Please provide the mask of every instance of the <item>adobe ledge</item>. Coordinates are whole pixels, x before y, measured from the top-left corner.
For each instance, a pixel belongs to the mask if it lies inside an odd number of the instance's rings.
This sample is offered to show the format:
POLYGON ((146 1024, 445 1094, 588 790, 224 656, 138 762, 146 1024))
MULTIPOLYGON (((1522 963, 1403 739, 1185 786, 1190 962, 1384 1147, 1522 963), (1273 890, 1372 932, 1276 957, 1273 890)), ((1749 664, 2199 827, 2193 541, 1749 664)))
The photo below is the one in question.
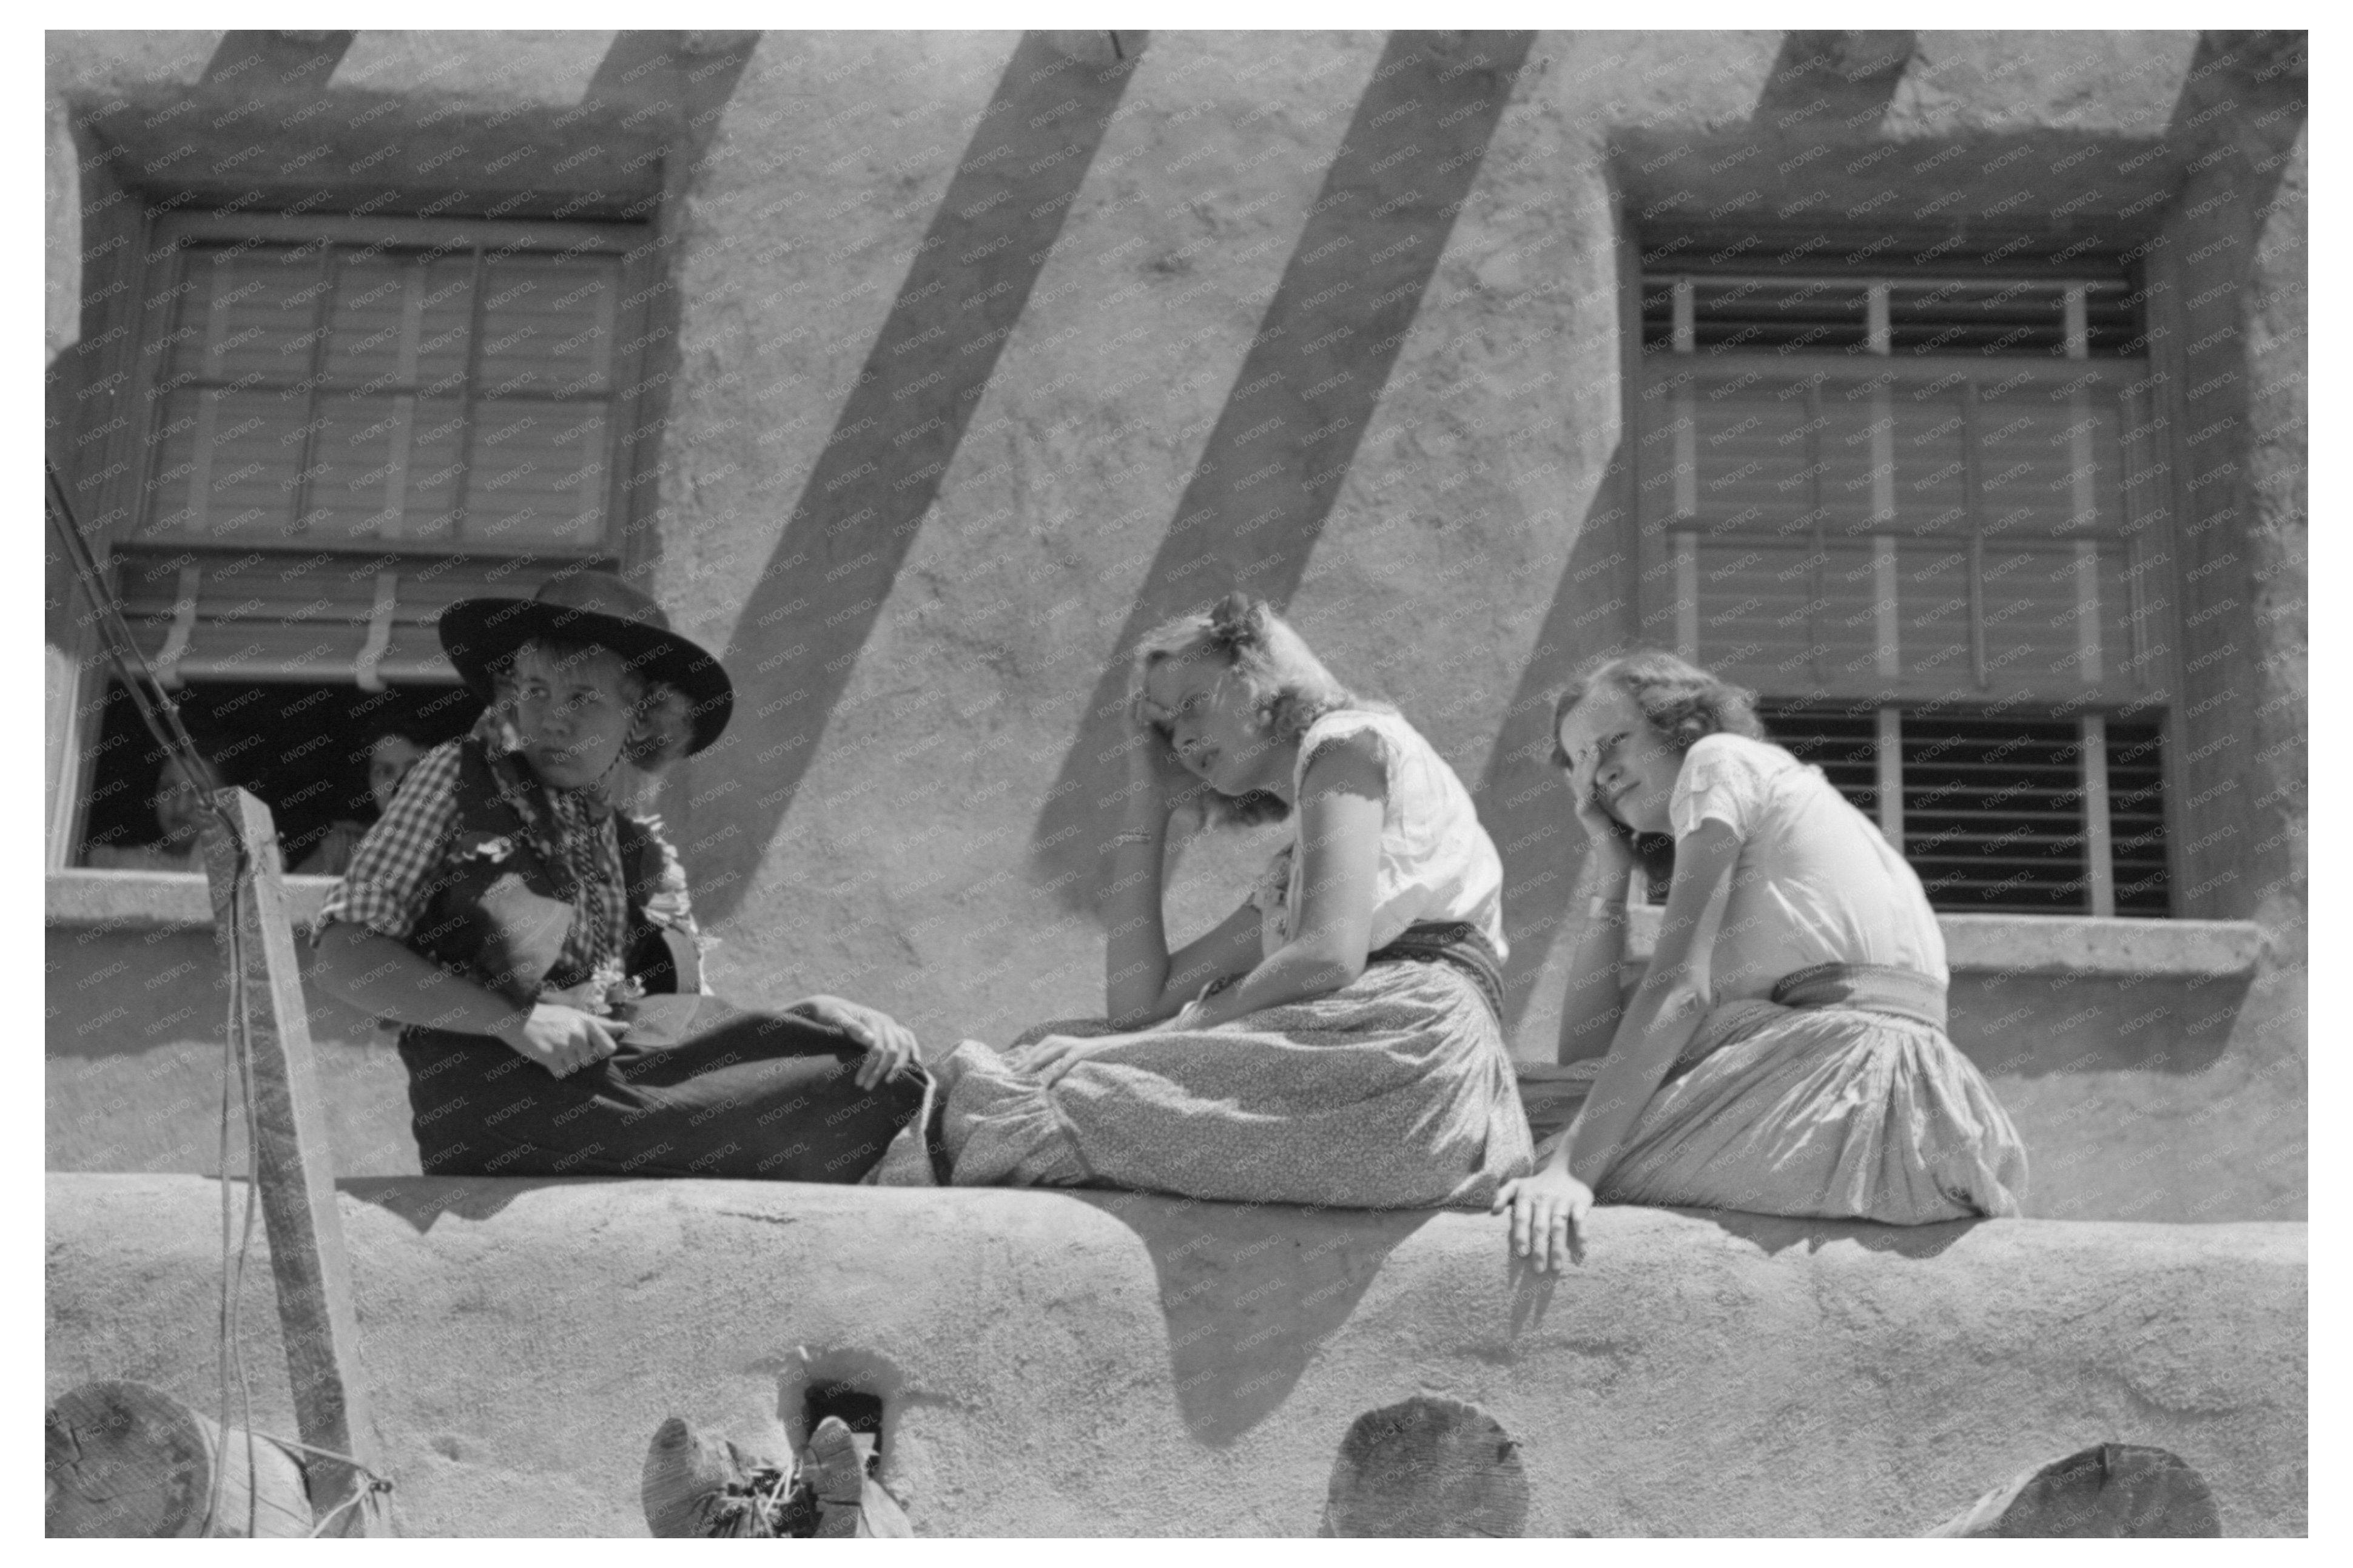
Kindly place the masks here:
MULTIPOLYGON (((2211 979, 2252 976, 2255 970, 2262 929, 2252 921, 1947 913, 1938 916, 1953 973, 2021 975, 2211 979)), ((1653 905, 1630 910, 1628 955, 1646 961, 1653 951, 1661 910, 1653 905)))
MULTIPOLYGON (((148 871, 72 869, 45 874, 45 924, 51 929, 105 929, 136 931, 184 929, 210 930, 213 921, 208 886, 202 874, 148 871)), ((289 875, 284 881, 289 905, 300 924, 312 921, 337 879, 326 877, 289 875)))

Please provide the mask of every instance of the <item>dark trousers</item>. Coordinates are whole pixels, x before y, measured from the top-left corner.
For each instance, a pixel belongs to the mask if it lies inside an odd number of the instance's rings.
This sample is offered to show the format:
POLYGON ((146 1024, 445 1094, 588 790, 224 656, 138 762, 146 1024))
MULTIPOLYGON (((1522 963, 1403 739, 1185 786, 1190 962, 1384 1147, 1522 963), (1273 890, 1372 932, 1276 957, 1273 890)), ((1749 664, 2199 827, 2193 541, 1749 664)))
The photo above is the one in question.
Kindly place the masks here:
POLYGON ((625 1175, 857 1183, 880 1158, 890 1140, 919 1110, 925 1081, 920 1068, 866 1090, 854 1082, 864 1050, 839 1029, 796 1016, 751 1013, 706 996, 688 1034, 676 1044, 649 1047, 626 1044, 602 1064, 558 1079, 493 1037, 411 1026, 402 1033, 398 1050, 409 1074, 413 1125, 426 1174, 489 1176, 625 1175))

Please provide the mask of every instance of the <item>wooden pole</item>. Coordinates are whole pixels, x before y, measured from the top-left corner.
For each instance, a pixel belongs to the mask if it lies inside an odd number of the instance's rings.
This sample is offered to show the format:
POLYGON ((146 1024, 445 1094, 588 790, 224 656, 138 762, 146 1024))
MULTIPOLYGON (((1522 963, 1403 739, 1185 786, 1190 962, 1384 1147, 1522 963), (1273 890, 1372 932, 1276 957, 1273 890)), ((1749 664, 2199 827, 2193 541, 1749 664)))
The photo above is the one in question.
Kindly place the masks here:
MULTIPOLYGON (((374 1473, 383 1473, 358 1376, 357 1336, 323 1108, 317 1083, 277 833, 268 805, 240 788, 216 795, 250 853, 244 877, 238 874, 237 847, 213 821, 205 826, 203 847, 223 960, 239 962, 247 989, 261 1204, 301 1441, 311 1448, 348 1456, 374 1473)), ((308 1466, 311 1499, 322 1521, 341 1507, 330 1534, 388 1533, 366 1505, 343 1507, 368 1481, 347 1464, 312 1455, 308 1466)))
POLYGON ((98 1382, 70 1389, 49 1408, 47 1417, 46 1535, 55 1538, 308 1537, 314 1525, 301 1465, 292 1454, 264 1436, 250 1439, 241 1428, 225 1431, 209 1417, 153 1388, 135 1382, 98 1382))

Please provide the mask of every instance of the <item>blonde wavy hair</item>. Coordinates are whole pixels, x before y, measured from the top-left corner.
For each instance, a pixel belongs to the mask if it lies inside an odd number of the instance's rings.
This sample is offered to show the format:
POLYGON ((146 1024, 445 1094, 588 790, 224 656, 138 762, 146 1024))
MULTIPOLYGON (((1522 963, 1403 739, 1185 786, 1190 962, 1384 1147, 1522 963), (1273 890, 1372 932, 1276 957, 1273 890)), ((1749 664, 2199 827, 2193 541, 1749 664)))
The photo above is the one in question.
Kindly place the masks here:
MULTIPOLYGON (((1361 696, 1339 681, 1316 657, 1295 630, 1262 599, 1237 591, 1202 610, 1166 620, 1145 635, 1135 650, 1130 685, 1131 704, 1142 695, 1150 670, 1165 659, 1208 657, 1218 659, 1244 684, 1261 728, 1277 742, 1296 742, 1316 721, 1333 712, 1351 709, 1393 711, 1388 704, 1361 696)), ((1206 821, 1212 825, 1249 825, 1284 820, 1291 806, 1271 792, 1254 791, 1235 797, 1211 789, 1206 796, 1206 821)), ((1165 742, 1171 740, 1167 731, 1156 723, 1151 728, 1165 742)))

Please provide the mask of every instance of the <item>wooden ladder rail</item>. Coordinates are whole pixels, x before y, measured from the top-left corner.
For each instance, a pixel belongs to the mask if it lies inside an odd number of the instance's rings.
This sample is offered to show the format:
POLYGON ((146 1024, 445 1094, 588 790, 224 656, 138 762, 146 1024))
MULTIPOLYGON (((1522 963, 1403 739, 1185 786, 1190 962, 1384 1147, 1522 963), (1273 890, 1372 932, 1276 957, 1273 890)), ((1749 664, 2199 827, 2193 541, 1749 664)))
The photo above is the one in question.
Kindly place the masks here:
MULTIPOLYGON (((201 842, 223 963, 231 961, 230 925, 239 921, 238 941, 248 996, 259 1194, 301 1442, 310 1448, 349 1457, 376 1477, 384 1474, 359 1371, 355 1314, 334 1184, 334 1172, 285 889, 281 847, 267 804, 236 787, 215 795, 249 853, 240 901, 237 848, 216 820, 206 823, 201 842)), ((389 1512, 353 1500, 373 1483, 347 1463, 312 1454, 303 1463, 314 1517, 333 1535, 390 1534, 389 1512)))

